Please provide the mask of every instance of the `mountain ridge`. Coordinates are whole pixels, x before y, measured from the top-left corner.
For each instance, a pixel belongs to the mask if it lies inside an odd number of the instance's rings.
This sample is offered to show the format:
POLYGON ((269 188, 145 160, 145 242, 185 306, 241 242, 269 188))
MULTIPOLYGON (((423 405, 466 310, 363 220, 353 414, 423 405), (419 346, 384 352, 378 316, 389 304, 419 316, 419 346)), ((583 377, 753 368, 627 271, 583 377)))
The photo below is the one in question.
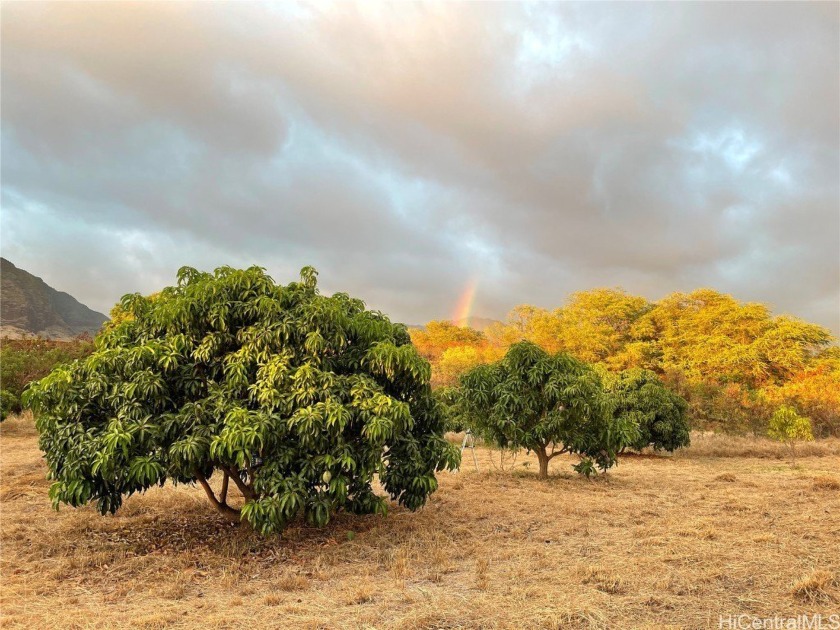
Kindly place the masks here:
POLYGON ((460 327, 468 327, 482 332, 492 325, 498 323, 503 323, 497 319, 475 316, 470 316, 453 322, 456 325, 460 327))
POLYGON ((0 258, 0 333, 3 337, 16 338, 36 336, 60 340, 70 339, 82 334, 95 334, 108 319, 105 315, 93 310, 81 303, 68 293, 53 288, 42 279, 16 266, 5 258, 0 258))

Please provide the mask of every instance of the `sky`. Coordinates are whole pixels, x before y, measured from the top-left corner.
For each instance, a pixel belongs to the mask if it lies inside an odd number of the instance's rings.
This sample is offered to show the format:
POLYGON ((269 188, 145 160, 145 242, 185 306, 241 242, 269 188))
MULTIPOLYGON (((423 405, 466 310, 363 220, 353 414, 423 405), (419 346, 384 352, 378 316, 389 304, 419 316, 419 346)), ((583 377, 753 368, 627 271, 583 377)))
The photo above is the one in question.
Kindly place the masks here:
POLYGON ((150 293, 174 282, 178 267, 264 266, 278 283, 293 281, 305 264, 317 267, 323 292, 346 291, 401 322, 414 323, 450 317, 464 294, 474 290, 473 315, 500 318, 517 303, 559 307, 573 291, 615 285, 654 300, 672 292, 710 287, 840 330, 840 3, 506 3, 396 4, 182 3, 7 3, 2 4, 2 202, 0 248, 4 257, 105 314, 125 292, 150 293))

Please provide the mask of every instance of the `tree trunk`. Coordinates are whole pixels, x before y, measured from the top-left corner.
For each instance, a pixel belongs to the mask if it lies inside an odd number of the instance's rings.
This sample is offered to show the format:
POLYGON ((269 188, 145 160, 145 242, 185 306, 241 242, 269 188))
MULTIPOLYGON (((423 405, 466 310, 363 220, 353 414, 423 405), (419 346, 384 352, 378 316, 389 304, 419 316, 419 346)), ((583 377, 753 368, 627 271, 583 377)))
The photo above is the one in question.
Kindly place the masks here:
POLYGON ((225 471, 224 473, 222 487, 219 498, 220 503, 226 504, 227 495, 229 483, 229 474, 225 471))
POLYGON ((257 499, 257 496, 252 487, 243 481, 239 475, 239 471, 233 467, 223 467, 223 470, 228 473, 230 479, 234 481, 234 483, 247 501, 253 501, 257 499))
POLYGON ((547 479, 548 475, 548 466, 550 458, 546 451, 546 447, 539 447, 534 450, 538 458, 539 464, 539 472, 538 479, 547 479))
MULTIPOLYGON (((204 476, 197 472, 196 478, 207 494, 209 500, 220 514, 233 523, 239 523, 241 520, 241 515, 239 510, 231 507, 225 502, 218 499, 204 476)), ((224 483, 224 490, 226 495, 227 483, 224 483)))

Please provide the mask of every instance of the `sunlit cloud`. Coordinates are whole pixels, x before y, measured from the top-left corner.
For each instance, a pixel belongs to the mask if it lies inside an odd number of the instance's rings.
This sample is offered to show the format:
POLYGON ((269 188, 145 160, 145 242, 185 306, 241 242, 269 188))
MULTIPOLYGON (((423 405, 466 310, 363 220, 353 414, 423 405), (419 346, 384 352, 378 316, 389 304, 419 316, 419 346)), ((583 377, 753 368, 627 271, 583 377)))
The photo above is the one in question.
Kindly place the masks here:
POLYGON ((840 157, 838 116, 840 51, 840 8, 835 4, 453 4, 127 3, 95 4, 5 3, 2 8, 2 255, 103 312, 126 291, 155 291, 185 265, 260 264, 284 282, 309 263, 319 268, 323 289, 349 291, 397 319, 414 323, 451 316, 469 281, 478 281, 472 314, 499 318, 517 302, 557 306, 571 290, 620 285, 654 299, 672 291, 711 286, 823 323, 840 333, 840 157))

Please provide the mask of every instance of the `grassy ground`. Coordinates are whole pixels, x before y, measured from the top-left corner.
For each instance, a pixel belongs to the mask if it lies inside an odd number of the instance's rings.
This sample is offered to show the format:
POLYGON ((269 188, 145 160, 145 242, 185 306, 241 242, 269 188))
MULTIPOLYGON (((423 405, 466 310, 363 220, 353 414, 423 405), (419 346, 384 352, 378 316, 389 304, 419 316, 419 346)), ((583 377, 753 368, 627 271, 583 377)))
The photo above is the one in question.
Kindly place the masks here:
POLYGON ((569 460, 554 459, 550 481, 535 479, 536 461, 521 454, 501 472, 498 452, 478 449, 480 472, 475 472, 468 454, 461 474, 442 474, 440 488, 423 510, 413 514, 394 507, 387 518, 340 516, 325 529, 291 528, 283 538, 263 539, 244 528, 227 525, 212 512, 200 488, 168 487, 130 498, 115 517, 100 517, 90 508, 52 512, 31 418, 14 418, 0 427, 0 523, 2 547, 0 621, 4 627, 51 628, 264 628, 405 628, 718 627, 718 615, 792 616, 819 612, 826 616, 840 610, 840 440, 804 446, 793 468, 779 446, 759 440, 696 436, 693 448, 675 457, 629 456, 606 477, 590 482, 569 472, 569 460))

